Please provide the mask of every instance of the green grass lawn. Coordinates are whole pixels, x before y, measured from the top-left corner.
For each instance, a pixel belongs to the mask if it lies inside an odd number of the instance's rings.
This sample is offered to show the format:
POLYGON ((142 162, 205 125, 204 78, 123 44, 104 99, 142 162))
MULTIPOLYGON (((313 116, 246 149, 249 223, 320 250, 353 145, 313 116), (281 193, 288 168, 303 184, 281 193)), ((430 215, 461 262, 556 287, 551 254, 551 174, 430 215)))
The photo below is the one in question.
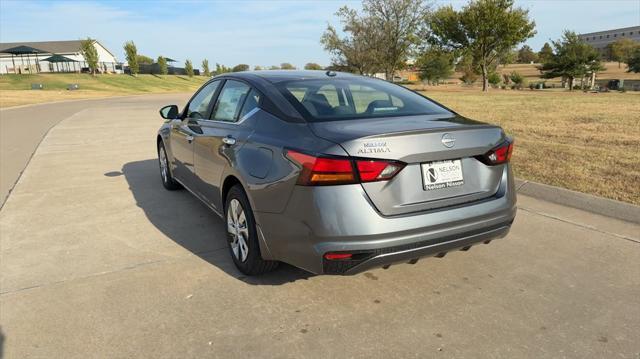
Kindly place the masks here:
POLYGON ((35 103, 73 99, 102 97, 135 94, 179 92, 192 92, 201 86, 209 78, 202 76, 191 77, 174 75, 139 75, 135 77, 127 75, 104 74, 93 76, 86 74, 77 74, 46 74, 18 75, 12 74, 0 75, 0 107, 7 107, 35 103), (31 83, 43 84, 44 90, 31 90, 31 83), (67 91, 68 84, 79 84, 79 90, 67 91))
POLYGON ((22 75, 9 74, 0 76, 0 90, 31 90, 31 83, 43 83, 45 91, 50 90, 66 90, 68 84, 76 83, 80 85, 80 90, 107 91, 121 91, 129 93, 177 91, 185 91, 194 89, 200 86, 207 78, 200 76, 195 76, 191 78, 186 76, 168 75, 139 75, 136 77, 125 75, 104 74, 100 75, 92 76, 88 74, 44 74, 22 75))

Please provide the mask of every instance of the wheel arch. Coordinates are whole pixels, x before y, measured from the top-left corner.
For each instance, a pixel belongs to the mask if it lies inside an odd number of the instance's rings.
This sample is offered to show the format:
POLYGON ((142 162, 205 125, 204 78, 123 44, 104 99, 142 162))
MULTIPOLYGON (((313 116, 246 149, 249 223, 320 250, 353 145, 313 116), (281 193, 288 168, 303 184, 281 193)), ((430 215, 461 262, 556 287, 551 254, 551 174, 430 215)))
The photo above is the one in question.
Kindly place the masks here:
POLYGON ((228 175, 227 175, 223 182, 222 188, 221 191, 221 197, 222 207, 224 208, 226 201, 227 196, 229 192, 232 187, 238 184, 240 185, 247 196, 248 197, 249 197, 247 192, 242 183, 235 175, 231 174, 230 174, 228 175))
POLYGON ((260 250, 263 259, 268 260, 277 260, 272 253, 260 227, 259 215, 254 210, 255 206, 249 192, 241 180, 235 174, 228 174, 223 181, 221 192, 221 198, 223 213, 223 218, 226 218, 226 204, 228 193, 235 185, 239 185, 246 196, 252 209, 254 219, 256 224, 256 228, 260 250))

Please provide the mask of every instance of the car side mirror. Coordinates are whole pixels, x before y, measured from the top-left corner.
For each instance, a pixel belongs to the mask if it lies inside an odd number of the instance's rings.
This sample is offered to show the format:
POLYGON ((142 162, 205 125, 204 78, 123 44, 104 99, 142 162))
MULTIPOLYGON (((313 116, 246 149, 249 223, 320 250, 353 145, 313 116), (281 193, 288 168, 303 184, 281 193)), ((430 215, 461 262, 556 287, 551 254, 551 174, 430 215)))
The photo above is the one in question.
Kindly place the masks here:
POLYGON ((169 105, 160 109, 159 112, 162 118, 169 120, 177 119, 179 115, 179 111, 177 106, 175 105, 169 105))

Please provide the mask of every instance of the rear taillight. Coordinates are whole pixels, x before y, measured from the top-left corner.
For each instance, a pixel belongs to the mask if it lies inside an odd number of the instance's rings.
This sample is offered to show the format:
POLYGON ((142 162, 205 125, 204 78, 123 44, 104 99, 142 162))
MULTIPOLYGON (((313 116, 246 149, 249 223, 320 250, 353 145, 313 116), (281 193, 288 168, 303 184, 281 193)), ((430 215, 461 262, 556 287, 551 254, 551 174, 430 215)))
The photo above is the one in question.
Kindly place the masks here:
POLYGON ((359 159, 353 159, 348 157, 330 156, 315 156, 291 150, 284 152, 289 159, 300 166, 302 170, 298 179, 297 184, 304 185, 326 185, 349 184, 364 182, 384 181, 393 178, 406 164, 396 161, 359 159))
POLYGON ((488 165, 497 165, 506 163, 510 160, 513 150, 513 140, 507 140, 491 150, 485 154, 477 157, 480 161, 488 165))
POLYGON ((395 176, 405 165, 404 163, 394 161, 374 160, 355 160, 362 183, 363 182, 369 182, 389 180, 395 176))

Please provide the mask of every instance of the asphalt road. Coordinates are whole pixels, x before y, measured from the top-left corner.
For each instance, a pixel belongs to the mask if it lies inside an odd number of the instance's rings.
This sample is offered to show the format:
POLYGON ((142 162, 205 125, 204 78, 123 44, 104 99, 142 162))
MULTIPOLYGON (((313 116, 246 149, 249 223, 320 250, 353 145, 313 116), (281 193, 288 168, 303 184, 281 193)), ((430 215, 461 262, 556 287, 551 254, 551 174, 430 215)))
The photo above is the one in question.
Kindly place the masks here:
MULTIPOLYGON (((349 277, 313 276, 287 265, 264 277, 247 278, 235 270, 226 248, 223 223, 186 191, 168 192, 162 188, 157 169, 154 138, 161 121, 156 111, 161 105, 185 100, 164 95, 87 102, 52 105, 65 118, 49 131, 0 212, 0 357, 12 358, 249 357, 328 357, 623 358, 640 358, 640 226, 522 196, 513 230, 507 238, 438 259, 433 258, 349 277)), ((47 119, 53 110, 45 105, 27 108, 33 114, 24 120, 25 131, 16 123, 6 126, 6 110, 2 112, 2 171, 7 157, 30 158, 18 149, 7 155, 5 138, 19 142, 32 126, 31 119, 47 119)))

